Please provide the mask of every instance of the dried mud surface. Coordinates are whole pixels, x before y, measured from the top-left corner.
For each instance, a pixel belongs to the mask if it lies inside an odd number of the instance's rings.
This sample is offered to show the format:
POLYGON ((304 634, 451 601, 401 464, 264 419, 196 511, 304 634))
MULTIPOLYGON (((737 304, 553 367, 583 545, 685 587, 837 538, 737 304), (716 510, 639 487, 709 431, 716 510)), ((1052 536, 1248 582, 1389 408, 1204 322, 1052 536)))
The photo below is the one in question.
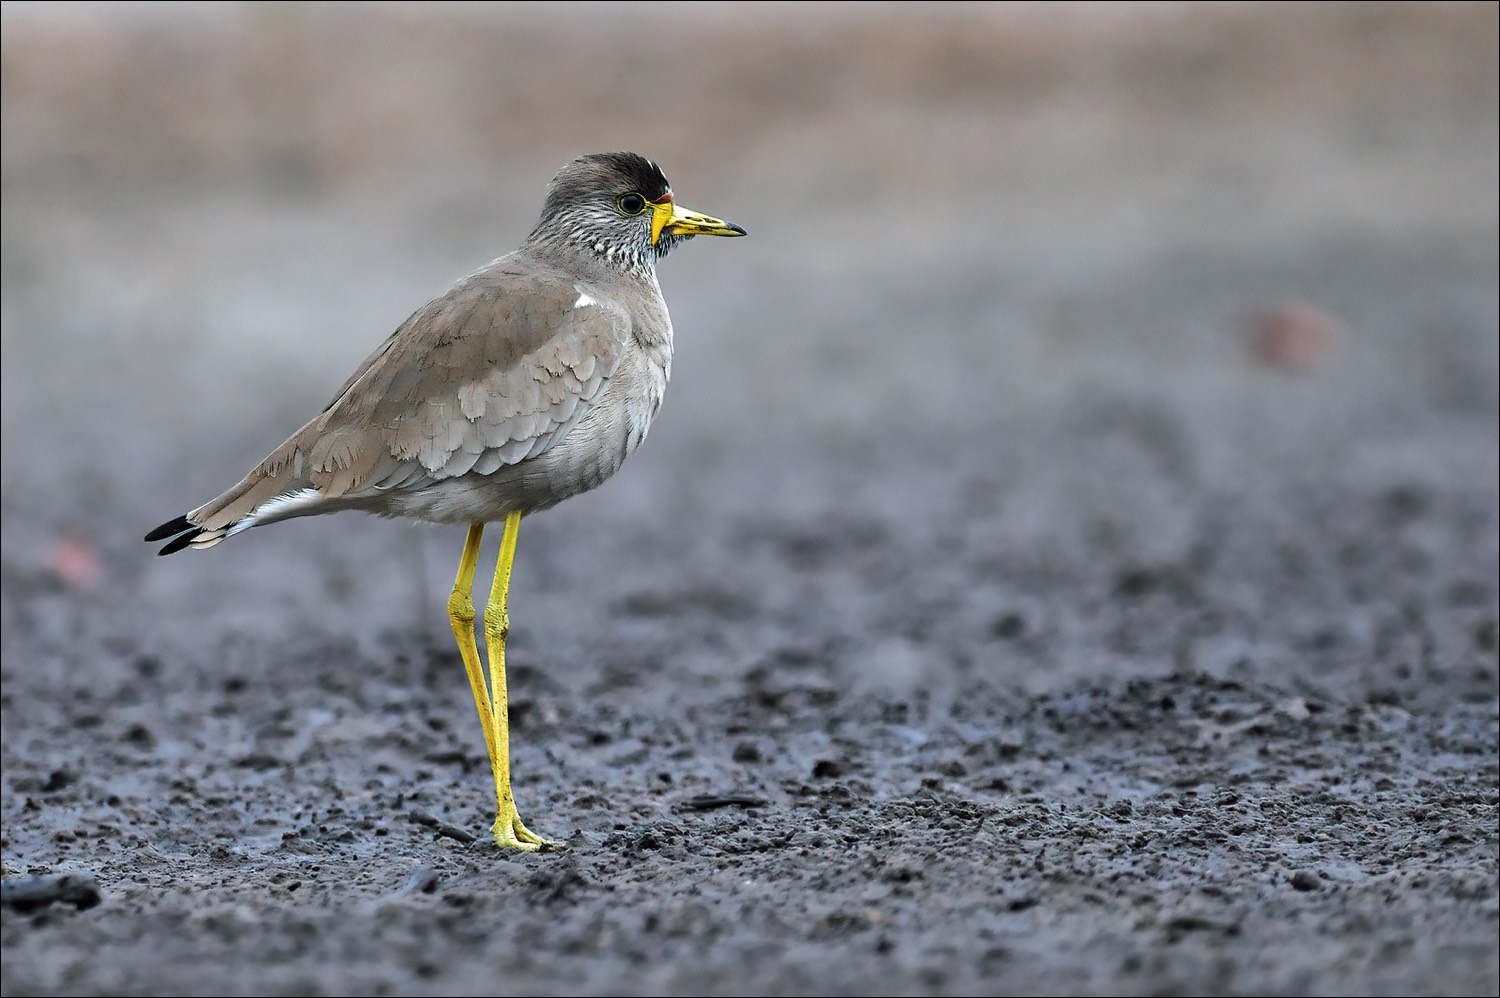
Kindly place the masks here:
POLYGON ((4 36, 3 749, 3 994, 1473 994, 1497 990, 1497 554, 1499 550, 1495 6, 1150 8, 1143 14, 880 7, 866 17, 789 7, 776 22, 717 8, 646 25, 587 4, 553 24, 532 14, 309 7, 291 27, 268 14, 50 16, 7 4, 4 36), (253 532, 209 552, 156 560, 137 537, 231 481, 306 417, 409 308, 524 234, 547 172, 576 151, 630 145, 663 161, 682 202, 744 224, 750 239, 693 242, 661 268, 679 339, 673 385, 650 441, 606 487, 527 522, 520 538, 510 655, 517 800, 530 827, 568 843, 558 854, 501 855, 486 838, 488 761, 443 609, 463 533, 344 515, 253 532), (76 79, 46 70, 60 52, 95 52, 76 79), (682 61, 645 59, 648 40, 680 46, 682 61), (574 75, 526 89, 552 58, 574 75), (671 96, 673 123, 644 114, 671 96))

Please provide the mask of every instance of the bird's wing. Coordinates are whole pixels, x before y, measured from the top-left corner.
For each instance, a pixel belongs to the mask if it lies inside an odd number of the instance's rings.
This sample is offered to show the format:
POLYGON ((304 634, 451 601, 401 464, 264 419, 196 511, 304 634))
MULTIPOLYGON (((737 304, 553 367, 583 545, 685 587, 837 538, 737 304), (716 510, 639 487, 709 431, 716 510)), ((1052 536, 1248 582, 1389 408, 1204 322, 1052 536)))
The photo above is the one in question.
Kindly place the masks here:
POLYGON ((624 309, 596 300, 569 279, 501 261, 469 277, 416 312, 351 376, 323 412, 285 442, 236 487, 187 516, 206 532, 227 529, 278 496, 312 488, 316 501, 355 497, 374 490, 417 486, 475 471, 486 473, 540 454, 571 430, 600 395, 625 354, 632 328, 624 309))

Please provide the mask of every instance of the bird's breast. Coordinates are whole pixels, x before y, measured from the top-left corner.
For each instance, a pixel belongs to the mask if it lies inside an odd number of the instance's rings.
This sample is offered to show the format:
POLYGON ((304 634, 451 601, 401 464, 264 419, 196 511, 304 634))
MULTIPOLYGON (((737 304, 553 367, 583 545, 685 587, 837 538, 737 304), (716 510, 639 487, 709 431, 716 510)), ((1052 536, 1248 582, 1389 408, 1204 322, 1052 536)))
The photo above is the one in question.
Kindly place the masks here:
POLYGON ((571 431, 548 450, 524 463, 525 503, 529 510, 546 508, 572 496, 597 487, 619 470, 628 456, 643 442, 661 405, 670 371, 670 338, 665 343, 646 347, 633 345, 595 403, 571 431))

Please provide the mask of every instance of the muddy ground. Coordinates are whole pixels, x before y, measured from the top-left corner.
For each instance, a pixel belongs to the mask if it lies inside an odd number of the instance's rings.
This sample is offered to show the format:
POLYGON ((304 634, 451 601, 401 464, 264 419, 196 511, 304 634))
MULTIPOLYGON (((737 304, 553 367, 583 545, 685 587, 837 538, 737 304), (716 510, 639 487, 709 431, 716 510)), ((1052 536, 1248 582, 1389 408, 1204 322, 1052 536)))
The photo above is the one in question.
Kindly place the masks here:
POLYGON ((5 5, 3 39, 3 810, 4 994, 1493 994, 1499 989, 1497 847, 1497 93, 1495 5, 735 8, 76 7, 5 5), (576 153, 620 146, 660 160, 684 203, 741 223, 750 239, 691 243, 661 268, 679 337, 673 385, 650 440, 612 483, 524 524, 511 615, 516 796, 530 826, 569 844, 559 855, 500 855, 486 837, 489 775, 472 703, 443 612, 463 533, 346 515, 256 530, 212 551, 157 560, 140 535, 226 486, 306 418, 411 308, 525 235, 550 171, 576 153))

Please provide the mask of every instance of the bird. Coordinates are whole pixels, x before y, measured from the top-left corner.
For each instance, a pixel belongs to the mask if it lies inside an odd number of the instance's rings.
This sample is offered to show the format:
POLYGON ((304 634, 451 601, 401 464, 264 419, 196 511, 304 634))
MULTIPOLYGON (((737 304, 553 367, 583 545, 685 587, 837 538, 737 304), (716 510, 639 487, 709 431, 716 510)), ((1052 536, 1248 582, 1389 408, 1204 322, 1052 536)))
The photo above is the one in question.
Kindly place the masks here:
POLYGON ((447 610, 484 732, 497 797, 493 839, 501 849, 548 850, 565 847, 528 829, 518 813, 511 786, 505 644, 509 630, 508 595, 521 519, 602 484, 645 439, 670 377, 673 327, 656 275, 656 263, 693 236, 744 236, 741 226, 679 206, 660 166, 636 153, 582 155, 561 167, 548 185, 539 220, 517 249, 462 279, 410 315, 346 380, 327 405, 229 490, 146 533, 146 542, 167 541, 158 554, 209 549, 255 526, 345 510, 469 527, 447 610), (474 575, 486 524, 502 523, 500 553, 482 616, 489 669, 481 665, 475 631, 474 575))

